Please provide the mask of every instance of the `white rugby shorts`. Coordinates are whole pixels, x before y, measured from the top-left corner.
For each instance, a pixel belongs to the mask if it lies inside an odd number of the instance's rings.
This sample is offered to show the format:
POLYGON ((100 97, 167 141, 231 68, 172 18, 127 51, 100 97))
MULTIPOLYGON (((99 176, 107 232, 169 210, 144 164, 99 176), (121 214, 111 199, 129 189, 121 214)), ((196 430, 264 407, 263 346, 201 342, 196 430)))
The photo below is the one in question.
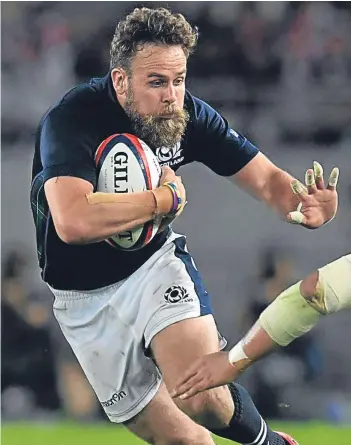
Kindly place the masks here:
MULTIPOLYGON (((55 296, 54 305, 54 314, 61 328, 107 415, 111 421, 119 423, 127 421, 137 414, 149 403, 156 393, 162 380, 159 370, 153 360, 148 357, 147 350, 153 337, 159 332, 168 326, 179 321, 212 313, 210 299, 192 258, 187 251, 185 237, 173 234, 166 242, 152 257, 127 279, 106 287, 90 291, 64 291, 50 288, 55 296)), ((219 336, 221 349, 226 343, 223 337, 219 336)))

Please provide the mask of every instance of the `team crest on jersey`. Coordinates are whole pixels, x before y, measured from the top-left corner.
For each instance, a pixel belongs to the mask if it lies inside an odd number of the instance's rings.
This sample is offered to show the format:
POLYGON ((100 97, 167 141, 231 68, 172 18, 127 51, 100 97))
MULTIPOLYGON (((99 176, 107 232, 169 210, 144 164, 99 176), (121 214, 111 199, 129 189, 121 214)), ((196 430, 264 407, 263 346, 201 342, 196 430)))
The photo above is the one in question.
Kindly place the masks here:
POLYGON ((173 285, 167 289, 164 295, 165 300, 169 303, 177 303, 181 301, 188 302, 192 302, 193 298, 190 297, 188 292, 183 286, 177 285, 173 285))
POLYGON ((156 149, 156 155, 158 158, 160 164, 162 165, 175 166, 182 162, 184 159, 183 153, 182 155, 183 150, 181 147, 181 142, 178 142, 177 144, 171 147, 160 147, 156 149))

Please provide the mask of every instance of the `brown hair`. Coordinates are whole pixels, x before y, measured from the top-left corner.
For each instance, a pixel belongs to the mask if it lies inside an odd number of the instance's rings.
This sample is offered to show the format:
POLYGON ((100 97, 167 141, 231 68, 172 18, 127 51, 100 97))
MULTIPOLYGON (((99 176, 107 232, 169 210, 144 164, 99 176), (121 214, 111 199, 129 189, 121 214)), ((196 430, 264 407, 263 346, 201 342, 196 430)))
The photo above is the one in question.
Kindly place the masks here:
POLYGON ((194 51, 198 37, 198 32, 197 27, 192 27, 182 14, 172 14, 168 9, 162 8, 153 9, 145 8, 135 8, 126 18, 118 23, 111 43, 110 52, 110 67, 114 68, 119 66, 123 68, 128 69, 130 61, 141 45, 148 43, 163 45, 181 45, 187 58, 194 51))

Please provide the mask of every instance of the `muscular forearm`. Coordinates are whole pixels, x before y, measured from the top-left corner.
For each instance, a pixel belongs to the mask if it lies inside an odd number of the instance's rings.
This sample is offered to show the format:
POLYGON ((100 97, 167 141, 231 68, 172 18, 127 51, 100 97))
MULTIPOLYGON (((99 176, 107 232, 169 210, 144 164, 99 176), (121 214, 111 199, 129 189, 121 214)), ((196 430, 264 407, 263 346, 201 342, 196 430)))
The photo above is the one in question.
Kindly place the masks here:
POLYGON ((268 205, 275 210, 285 219, 288 213, 296 210, 299 203, 299 198, 292 192, 291 183, 294 178, 286 172, 278 168, 276 171, 272 173, 266 184, 262 194, 262 198, 266 203, 268 205))
POLYGON ((270 207, 277 211, 285 220, 288 213, 296 210, 299 200, 293 192, 291 187, 291 183, 294 178, 287 173, 276 166, 265 156, 260 152, 256 157, 247 164, 244 168, 234 175, 234 182, 254 197, 264 202, 270 207))
POLYGON ((242 370, 247 368, 250 364, 271 351, 277 345, 282 346, 286 346, 292 341, 307 332, 315 326, 322 315, 310 305, 300 293, 300 282, 295 284, 280 294, 262 313, 257 321, 245 336, 229 353, 229 361, 242 370))
POLYGON ((143 224, 153 218, 155 214, 162 215, 168 213, 171 207, 171 194, 166 187, 160 187, 153 192, 149 191, 134 193, 119 194, 103 193, 93 193, 86 195, 86 200, 75 206, 72 204, 70 224, 63 227, 56 225, 56 229, 60 237, 66 242, 72 244, 87 244, 101 241, 119 233, 133 228, 143 224))
POLYGON ((240 187, 278 212, 284 220, 311 229, 315 229, 320 227, 330 221, 335 216, 337 209, 337 199, 336 186, 338 179, 339 171, 337 167, 333 169, 329 178, 328 184, 325 188, 323 177, 323 167, 317 162, 313 162, 313 169, 308 169, 305 174, 305 181, 306 186, 275 165, 266 157, 262 153, 258 153, 251 161, 231 178, 240 187))
POLYGON ((243 339, 243 347, 244 351, 249 358, 253 361, 257 360, 263 356, 267 354, 274 349, 277 345, 271 338, 261 325, 258 319, 243 339))
POLYGON ((229 361, 236 370, 237 372, 241 372, 248 368, 251 364, 273 350, 277 345, 263 328, 258 319, 248 332, 229 352, 228 357, 229 361))

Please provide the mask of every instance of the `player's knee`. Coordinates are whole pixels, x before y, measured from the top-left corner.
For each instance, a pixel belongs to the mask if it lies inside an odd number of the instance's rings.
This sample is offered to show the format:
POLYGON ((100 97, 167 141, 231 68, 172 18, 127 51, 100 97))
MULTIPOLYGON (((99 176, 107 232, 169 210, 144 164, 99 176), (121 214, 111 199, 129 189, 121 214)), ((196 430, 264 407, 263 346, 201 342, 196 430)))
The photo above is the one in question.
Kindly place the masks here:
POLYGON ((301 283, 300 284, 300 292, 303 297, 306 298, 310 297, 315 295, 317 291, 317 286, 319 278, 319 270, 318 272, 317 270, 312 273, 303 279, 301 283))
POLYGON ((234 409, 233 402, 228 389, 226 387, 222 387, 203 392, 187 400, 183 401, 178 405, 182 410, 197 423, 211 429, 222 429, 228 426, 233 415, 234 409))

